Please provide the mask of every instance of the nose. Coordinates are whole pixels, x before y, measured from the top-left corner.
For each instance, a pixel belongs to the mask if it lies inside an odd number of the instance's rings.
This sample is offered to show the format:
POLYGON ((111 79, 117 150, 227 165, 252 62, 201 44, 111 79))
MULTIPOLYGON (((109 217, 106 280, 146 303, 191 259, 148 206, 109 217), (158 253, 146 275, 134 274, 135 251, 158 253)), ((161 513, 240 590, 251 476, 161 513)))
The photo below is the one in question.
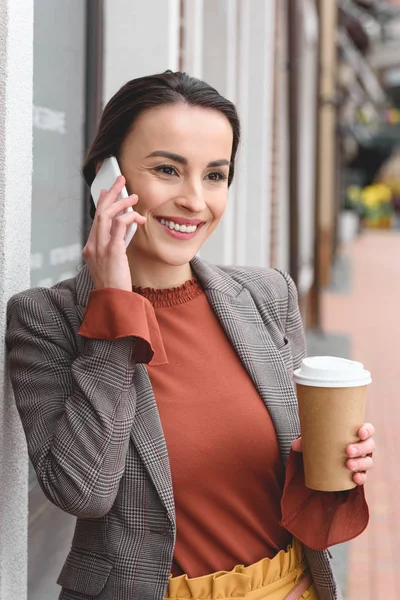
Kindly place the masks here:
POLYGON ((206 204, 203 190, 201 186, 194 183, 187 182, 185 186, 181 191, 181 195, 177 198, 176 202, 180 208, 192 213, 199 213, 206 208, 206 204))

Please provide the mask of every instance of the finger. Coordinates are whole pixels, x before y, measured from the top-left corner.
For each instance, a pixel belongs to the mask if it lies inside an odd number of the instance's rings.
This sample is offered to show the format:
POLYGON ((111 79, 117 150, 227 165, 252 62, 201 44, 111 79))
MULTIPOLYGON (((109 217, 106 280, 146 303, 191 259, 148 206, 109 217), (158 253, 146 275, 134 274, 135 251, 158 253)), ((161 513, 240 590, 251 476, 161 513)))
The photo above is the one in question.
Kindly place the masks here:
MULTIPOLYGON (((96 217, 96 224, 97 234, 95 242, 96 244, 96 249, 99 253, 104 252, 109 242, 113 225, 113 219, 114 219, 128 208, 134 206, 138 200, 138 196, 135 194, 126 198, 113 202, 113 204, 109 206, 104 205, 103 210, 98 213, 96 217)), ((130 222, 136 222, 142 225, 147 219, 135 211, 129 211, 128 215, 133 215, 134 219, 130 222)))
POLYGON ((105 195, 101 195, 99 198, 96 209, 96 216, 100 208, 102 209, 113 204, 122 190, 126 181, 122 175, 117 177, 114 183, 111 187, 106 193, 105 195))
POLYGON ((349 470, 353 472, 364 472, 370 470, 373 466, 373 461, 372 457, 366 456, 366 457, 355 459, 351 459, 347 460, 346 465, 349 470))
MULTIPOLYGON (((110 246, 119 245, 120 243, 125 241, 125 236, 130 225, 136 222, 138 224, 144 224, 147 218, 133 211, 122 215, 114 219, 111 232, 110 241, 110 246)), ((125 250, 125 244, 124 247, 125 250)))
POLYGON ((367 440, 353 444, 349 445, 346 449, 346 453, 348 456, 353 458, 361 456, 366 456, 373 453, 375 449, 375 442, 373 438, 368 438, 367 440))
POLYGON ((134 206, 138 201, 138 197, 135 193, 127 198, 124 198, 116 201, 110 206, 104 209, 104 215, 108 216, 108 218, 114 218, 122 212, 129 208, 134 206))
MULTIPOLYGON (((99 246, 99 250, 103 248, 109 243, 113 220, 114 219, 122 214, 125 214, 126 209, 131 208, 138 202, 138 195, 133 194, 127 198, 115 201, 112 205, 105 208, 99 214, 97 218, 97 226, 99 230, 99 234, 101 237, 99 246)), ((136 222, 139 224, 144 224, 147 218, 134 211, 129 211, 129 214, 134 217, 131 222, 136 222)))
POLYGON ((296 452, 302 452, 302 441, 301 437, 297 438, 298 439, 293 440, 291 445, 292 449, 296 452))
POLYGON ((358 433, 358 436, 361 440, 365 440, 371 437, 375 434, 375 430, 374 426, 370 423, 365 423, 360 429, 358 433))
POLYGON ((353 481, 358 485, 364 485, 367 479, 367 475, 366 473, 358 472, 353 475, 353 481))
MULTIPOLYGON (((122 198, 121 200, 117 200, 110 206, 104 209, 103 212, 104 220, 109 219, 113 219, 123 213, 128 212, 127 209, 132 208, 136 205, 139 199, 138 194, 133 194, 127 198, 122 198)), ((135 213, 141 218, 138 218, 138 222, 142 220, 140 213, 135 213)))

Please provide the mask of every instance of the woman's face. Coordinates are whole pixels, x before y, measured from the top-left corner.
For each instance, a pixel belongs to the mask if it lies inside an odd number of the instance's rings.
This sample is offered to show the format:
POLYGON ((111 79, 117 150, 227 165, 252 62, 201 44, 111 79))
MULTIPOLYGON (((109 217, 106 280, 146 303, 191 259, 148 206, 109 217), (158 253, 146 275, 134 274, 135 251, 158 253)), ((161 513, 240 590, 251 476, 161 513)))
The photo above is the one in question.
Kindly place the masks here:
POLYGON ((233 138, 232 128, 227 118, 221 113, 215 110, 181 104, 175 104, 155 108, 141 114, 123 143, 119 158, 121 171, 125 177, 128 192, 138 194, 139 200, 134 210, 147 217, 147 222, 139 227, 128 249, 128 255, 174 266, 187 264, 218 225, 226 207, 228 192, 228 177, 233 138))

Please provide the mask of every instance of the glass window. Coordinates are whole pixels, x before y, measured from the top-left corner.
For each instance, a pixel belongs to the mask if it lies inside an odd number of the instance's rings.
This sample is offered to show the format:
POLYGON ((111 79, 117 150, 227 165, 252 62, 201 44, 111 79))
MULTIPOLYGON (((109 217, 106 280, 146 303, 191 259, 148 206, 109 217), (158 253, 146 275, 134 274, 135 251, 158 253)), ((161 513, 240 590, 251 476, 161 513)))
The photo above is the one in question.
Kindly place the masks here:
MULTIPOLYGON (((80 171, 85 149, 86 18, 86 2, 79 0, 34 0, 34 46, 33 171, 31 277, 31 285, 49 287, 61 280, 75 276, 80 265, 83 234, 83 211, 84 185, 80 171)), ((55 583, 70 547, 75 519, 49 503, 37 483, 32 466, 30 470, 28 584, 28 600, 53 600, 58 597, 60 588, 55 583)))

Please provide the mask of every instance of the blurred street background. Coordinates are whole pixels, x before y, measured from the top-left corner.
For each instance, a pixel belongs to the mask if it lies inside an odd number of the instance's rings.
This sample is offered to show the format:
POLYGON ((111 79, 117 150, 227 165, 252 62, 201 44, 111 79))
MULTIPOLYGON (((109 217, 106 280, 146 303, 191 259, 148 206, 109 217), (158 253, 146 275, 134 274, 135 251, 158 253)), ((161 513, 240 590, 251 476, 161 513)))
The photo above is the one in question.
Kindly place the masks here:
MULTIPOLYGON (((331 549, 344 600, 400 600, 399 565, 397 546, 400 540, 399 478, 395 443, 399 437, 400 407, 396 402, 400 325, 400 0, 33 0, 33 157, 31 247, 31 286, 50 286, 76 274, 90 223, 88 196, 80 172, 86 150, 91 142, 104 104, 127 80, 167 69, 184 70, 207 81, 236 104, 244 132, 228 210, 219 229, 200 254, 213 263, 270 266, 287 270, 297 283, 309 354, 329 354, 360 360, 372 373, 367 417, 377 428, 375 467, 366 484, 372 524, 357 540, 331 549)), ((48 504, 38 486, 32 469, 29 476, 28 600, 55 600, 60 590, 55 582, 72 542, 74 519, 48 504)))

